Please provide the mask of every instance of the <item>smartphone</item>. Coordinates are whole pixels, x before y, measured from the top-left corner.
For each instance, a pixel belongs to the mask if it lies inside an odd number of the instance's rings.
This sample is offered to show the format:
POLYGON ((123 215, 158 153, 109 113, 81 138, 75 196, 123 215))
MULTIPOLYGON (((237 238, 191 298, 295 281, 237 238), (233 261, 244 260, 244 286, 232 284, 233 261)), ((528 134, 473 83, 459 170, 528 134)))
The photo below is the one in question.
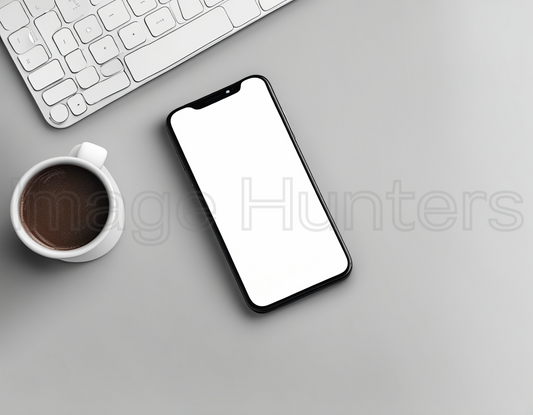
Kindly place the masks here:
POLYGON ((285 116, 267 79, 258 75, 253 75, 175 110, 167 117, 167 127, 176 151, 205 212, 248 306, 256 312, 267 312, 348 276, 352 267, 351 257, 331 216, 299 148, 285 116))

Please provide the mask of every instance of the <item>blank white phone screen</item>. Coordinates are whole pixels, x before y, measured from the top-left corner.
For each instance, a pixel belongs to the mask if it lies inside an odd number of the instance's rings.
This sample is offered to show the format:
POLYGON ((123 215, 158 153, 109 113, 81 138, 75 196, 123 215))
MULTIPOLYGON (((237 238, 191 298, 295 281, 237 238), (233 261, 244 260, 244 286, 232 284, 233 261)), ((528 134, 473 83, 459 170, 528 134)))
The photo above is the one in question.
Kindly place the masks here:
POLYGON ((171 125, 200 189, 204 196, 249 297, 256 306, 264 307, 342 273, 348 269, 348 259, 331 225, 266 85, 262 79, 254 77, 243 81, 239 92, 201 109, 185 108, 171 116, 171 125))

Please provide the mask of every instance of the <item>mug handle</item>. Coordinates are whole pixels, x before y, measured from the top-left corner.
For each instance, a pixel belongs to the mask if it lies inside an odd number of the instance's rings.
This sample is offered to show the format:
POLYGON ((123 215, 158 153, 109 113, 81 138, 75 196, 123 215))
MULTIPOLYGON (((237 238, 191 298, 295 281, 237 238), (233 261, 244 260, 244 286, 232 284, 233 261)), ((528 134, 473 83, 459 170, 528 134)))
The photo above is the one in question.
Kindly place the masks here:
POLYGON ((104 148, 94 144, 87 142, 81 144, 74 147, 69 154, 69 156, 79 158, 89 162, 94 165, 100 170, 103 166, 107 156, 107 150, 104 148))

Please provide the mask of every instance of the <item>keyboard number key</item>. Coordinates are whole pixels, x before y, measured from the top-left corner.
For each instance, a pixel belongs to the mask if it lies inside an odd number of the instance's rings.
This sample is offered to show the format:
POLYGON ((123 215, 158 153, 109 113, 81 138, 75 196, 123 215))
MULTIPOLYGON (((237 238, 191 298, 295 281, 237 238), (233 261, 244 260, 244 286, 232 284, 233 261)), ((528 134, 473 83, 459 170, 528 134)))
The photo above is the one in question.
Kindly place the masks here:
POLYGON ((64 28, 55 33, 52 37, 60 53, 64 56, 68 54, 78 48, 78 45, 70 29, 64 28))
POLYGON ((39 91, 45 88, 55 82, 63 78, 65 74, 58 60, 53 60, 35 71, 28 76, 28 79, 33 88, 37 91, 39 91))
POLYGON ((95 15, 91 15, 75 23, 74 27, 81 41, 86 44, 89 43, 100 36, 103 32, 101 27, 95 15))
POLYGON ((48 61, 48 55, 46 51, 42 45, 38 45, 33 48, 27 52, 23 54, 18 56, 18 58, 21 64, 26 71, 30 72, 37 68, 48 61))
POLYGON ((69 23, 73 22, 81 17, 87 13, 90 9, 90 5, 88 0, 55 0, 58 8, 65 22, 69 23))
POLYGON ((27 27, 25 27, 10 35, 8 39, 13 49, 17 54, 21 54, 26 52, 35 46, 35 39, 30 31, 27 27))
POLYGON ((130 16, 126 8, 121 0, 116 0, 97 10, 100 17, 106 29, 109 31, 113 30, 130 20, 130 16))
POLYGON ((170 11, 167 7, 163 7, 155 12, 147 16, 145 20, 148 27, 152 35, 156 37, 173 28, 176 24, 175 20, 170 11))
POLYGON ((85 68, 87 64, 87 62, 81 50, 77 49, 65 57, 67 65, 72 72, 75 73, 79 72, 85 68))
POLYGON ((137 16, 141 16, 153 9, 157 6, 156 0, 127 0, 135 15, 137 16))
POLYGON ((100 79, 98 73, 95 68, 91 66, 81 71, 76 75, 76 79, 81 88, 85 89, 89 88, 97 83, 100 79))
POLYGON ((139 23, 135 22, 121 29, 118 33, 126 49, 130 50, 143 43, 146 41, 146 36, 143 31, 139 23))
POLYGON ((114 40, 111 36, 107 36, 93 43, 88 47, 95 60, 98 64, 102 64, 119 55, 119 50, 114 40))
POLYGON ((48 11, 55 7, 54 0, 23 0, 30 12, 33 17, 38 17, 48 11))
POLYGON ((76 94, 67 101, 67 104, 73 114, 77 116, 82 114, 87 110, 87 106, 85 101, 82 95, 80 94, 76 94))
POLYGON ((13 1, 0 9, 0 23, 4 28, 5 30, 12 31, 19 29, 25 25, 29 24, 29 19, 21 5, 18 1, 13 1))
POLYGON ((239 27, 249 22, 260 15, 260 10, 255 0, 229 0, 228 2, 224 3, 223 7, 226 11, 232 23, 235 27, 239 27))
POLYGON ((179 6, 181 10, 181 14, 186 21, 198 15, 203 11, 203 7, 200 0, 178 0, 179 6))

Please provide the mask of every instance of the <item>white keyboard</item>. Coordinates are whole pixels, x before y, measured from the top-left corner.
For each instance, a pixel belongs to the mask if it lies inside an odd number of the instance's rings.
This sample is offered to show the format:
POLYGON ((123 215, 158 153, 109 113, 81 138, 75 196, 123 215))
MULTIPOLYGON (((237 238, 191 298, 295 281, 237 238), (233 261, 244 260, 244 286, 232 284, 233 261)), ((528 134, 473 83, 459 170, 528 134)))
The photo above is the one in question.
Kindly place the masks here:
POLYGON ((88 116, 108 104, 293 0, 0 0, 0 34, 11 56, 47 122, 57 128, 65 128, 88 116))

